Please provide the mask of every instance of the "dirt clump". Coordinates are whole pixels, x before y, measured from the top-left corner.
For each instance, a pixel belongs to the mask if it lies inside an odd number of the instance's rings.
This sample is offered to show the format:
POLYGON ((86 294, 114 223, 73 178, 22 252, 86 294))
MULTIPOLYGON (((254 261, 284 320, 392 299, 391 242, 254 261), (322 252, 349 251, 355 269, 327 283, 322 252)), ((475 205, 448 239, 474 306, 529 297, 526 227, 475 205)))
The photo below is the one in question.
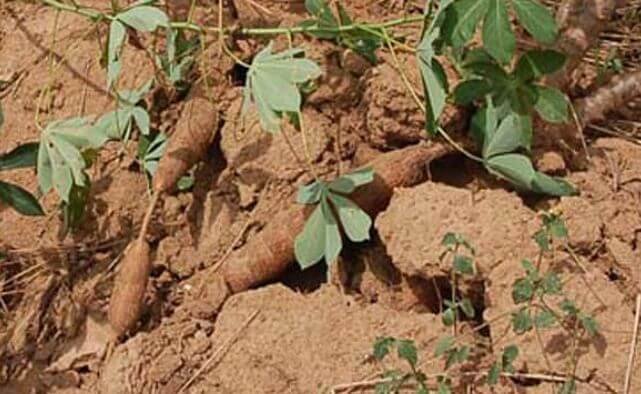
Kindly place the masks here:
POLYGON ((236 333, 243 324, 256 310, 259 314, 240 335, 238 339, 220 362, 204 372, 203 377, 194 384, 194 391, 215 389, 219 393, 249 392, 275 393, 279 392, 306 393, 337 384, 360 380, 376 372, 378 366, 369 359, 374 341, 379 336, 392 336, 402 338, 413 337, 421 354, 428 352, 444 328, 437 316, 424 314, 406 314, 387 309, 377 304, 362 306, 340 295, 334 287, 326 286, 319 291, 307 296, 295 293, 279 284, 234 296, 226 303, 216 323, 216 333, 213 348, 217 349, 236 333))

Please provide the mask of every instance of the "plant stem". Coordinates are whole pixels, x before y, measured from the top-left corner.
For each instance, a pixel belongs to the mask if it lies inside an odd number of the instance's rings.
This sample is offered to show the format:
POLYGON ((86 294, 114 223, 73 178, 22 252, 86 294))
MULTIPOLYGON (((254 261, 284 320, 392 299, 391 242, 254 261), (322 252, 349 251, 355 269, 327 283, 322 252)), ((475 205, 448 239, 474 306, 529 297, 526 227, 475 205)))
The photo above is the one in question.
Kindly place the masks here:
MULTIPOLYGON (((185 22, 170 22, 169 27, 176 29, 189 30, 202 33, 206 32, 218 34, 223 33, 227 34, 232 33, 255 36, 306 33, 335 33, 348 32, 358 30, 371 29, 375 30, 389 28, 397 26, 423 22, 424 16, 410 16, 379 23, 371 23, 353 24, 344 26, 330 27, 318 26, 314 25, 310 26, 300 26, 269 28, 252 28, 232 29, 224 27, 211 27, 198 25, 189 21, 185 22)), ((41 0, 42 4, 49 6, 62 11, 70 12, 93 19, 105 19, 111 21, 117 17, 96 10, 91 8, 74 5, 66 4, 56 0, 41 0)))

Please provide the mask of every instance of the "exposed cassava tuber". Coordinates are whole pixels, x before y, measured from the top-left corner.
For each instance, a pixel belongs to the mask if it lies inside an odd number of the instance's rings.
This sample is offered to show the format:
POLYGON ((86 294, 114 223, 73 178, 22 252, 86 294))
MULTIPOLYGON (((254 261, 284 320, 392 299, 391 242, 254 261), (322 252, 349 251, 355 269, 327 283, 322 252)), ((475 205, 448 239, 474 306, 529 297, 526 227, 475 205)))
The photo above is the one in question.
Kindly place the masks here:
POLYGON ((167 192, 172 190, 180 178, 194 165, 205 158, 207 152, 215 136, 219 122, 218 110, 214 103, 204 95, 201 88, 195 87, 190 94, 180 117, 177 123, 175 132, 171 136, 164 154, 160 160, 153 181, 154 192, 167 192))
MULTIPOLYGON (((231 254, 223 268, 222 275, 232 292, 239 292, 276 278, 285 271, 294 260, 294 239, 303 228, 308 215, 312 209, 308 206, 295 205, 275 215, 261 232, 253 237, 245 246, 231 254)), ((357 189, 351 198, 373 218, 387 207, 395 188, 414 185, 425 179, 429 163, 452 152, 453 148, 449 145, 438 143, 415 146, 380 155, 369 165, 374 169, 375 175, 374 181, 357 189)))
POLYGON ((110 302, 108 315, 110 324, 118 336, 121 336, 134 327, 138 321, 143 308, 143 301, 149 275, 151 270, 150 249, 148 244, 144 239, 140 238, 130 244, 125 253, 115 280, 110 302))
POLYGON ((590 123, 604 120, 607 114, 612 111, 625 106, 628 102, 637 97, 641 96, 641 70, 630 74, 620 76, 616 76, 607 84, 599 88, 591 95, 579 100, 575 103, 576 109, 583 124, 586 125, 590 123))

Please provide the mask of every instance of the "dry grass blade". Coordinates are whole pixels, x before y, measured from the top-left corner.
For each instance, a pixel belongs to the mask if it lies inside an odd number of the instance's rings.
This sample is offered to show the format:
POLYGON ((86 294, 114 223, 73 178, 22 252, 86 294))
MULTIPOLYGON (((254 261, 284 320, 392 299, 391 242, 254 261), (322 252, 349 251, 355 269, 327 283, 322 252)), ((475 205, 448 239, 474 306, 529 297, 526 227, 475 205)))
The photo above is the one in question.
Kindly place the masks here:
POLYGON ((638 294, 636 301, 636 308, 634 325, 632 341, 631 341, 627 367, 624 386, 623 391, 624 394, 629 394, 630 390, 630 385, 632 372, 635 356, 638 337, 639 321, 641 317, 641 294, 638 294))

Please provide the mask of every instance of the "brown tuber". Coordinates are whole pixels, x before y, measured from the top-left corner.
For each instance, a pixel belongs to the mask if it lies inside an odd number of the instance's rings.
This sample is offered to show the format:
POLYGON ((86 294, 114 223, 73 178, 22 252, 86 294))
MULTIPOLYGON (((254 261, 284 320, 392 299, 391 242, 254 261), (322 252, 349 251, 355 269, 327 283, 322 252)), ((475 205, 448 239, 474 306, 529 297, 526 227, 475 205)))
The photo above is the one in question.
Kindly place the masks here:
POLYGON ((110 301, 108 317, 110 323, 118 337, 123 335, 134 327, 138 321, 142 311, 144 295, 146 290, 147 283, 151 269, 150 248, 147 242, 143 239, 138 239, 130 244, 125 253, 116 278, 110 301))
POLYGON ((160 161, 153 179, 153 196, 142 224, 139 238, 130 245, 126 252, 114 284, 114 289, 111 296, 109 310, 109 320, 117 335, 121 336, 133 328, 138 321, 142 310, 144 296, 151 268, 150 248, 145 238, 154 208, 161 194, 172 190, 180 178, 194 165, 204 158, 213 140, 218 124, 218 110, 215 105, 202 94, 202 90, 195 88, 190 95, 165 152, 160 161))
POLYGON ((218 109, 214 103, 203 94, 202 89, 195 87, 190 94, 176 126, 176 131, 172 134, 164 154, 160 160, 153 181, 153 188, 156 193, 169 192, 174 188, 178 180, 194 165, 205 158, 217 130, 219 118, 218 109))
MULTIPOLYGON (((276 278, 284 272, 294 260, 294 239, 302 230, 312 208, 300 205, 295 205, 275 215, 261 232, 253 237, 245 246, 231 254, 223 268, 222 274, 232 293, 243 291, 276 278)), ((375 180, 359 189, 350 197, 373 218, 387 207, 395 188, 412 186, 427 178, 427 167, 432 160, 440 158, 452 152, 452 146, 441 143, 433 143, 406 148, 380 155, 370 165, 375 171, 375 180)))

